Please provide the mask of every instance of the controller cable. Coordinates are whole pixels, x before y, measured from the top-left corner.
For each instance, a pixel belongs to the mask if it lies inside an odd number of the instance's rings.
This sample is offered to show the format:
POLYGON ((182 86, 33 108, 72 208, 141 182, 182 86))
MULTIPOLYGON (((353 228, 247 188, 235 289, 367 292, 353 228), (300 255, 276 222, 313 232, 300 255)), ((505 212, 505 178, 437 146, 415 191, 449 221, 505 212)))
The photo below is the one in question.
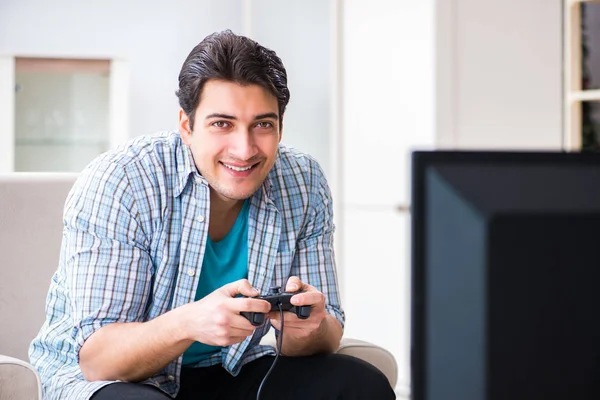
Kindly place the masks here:
POLYGON ((261 391, 265 382, 269 376, 275 365, 281 353, 282 347, 283 336, 284 328, 284 316, 283 311, 282 304, 280 301, 278 305, 279 307, 280 314, 281 328, 277 339, 276 352, 276 356, 272 364, 264 378, 262 380, 257 393, 256 400, 260 400, 261 391))

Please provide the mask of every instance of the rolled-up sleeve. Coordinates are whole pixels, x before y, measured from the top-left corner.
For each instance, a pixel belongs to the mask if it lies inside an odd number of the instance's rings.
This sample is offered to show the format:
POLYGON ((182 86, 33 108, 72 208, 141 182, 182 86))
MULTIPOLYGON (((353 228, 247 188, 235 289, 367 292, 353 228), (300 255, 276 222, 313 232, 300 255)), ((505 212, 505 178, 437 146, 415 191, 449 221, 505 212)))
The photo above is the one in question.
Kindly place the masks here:
POLYGON ((112 162, 97 162, 86 168, 70 192, 65 206, 64 219, 63 244, 66 278, 71 294, 71 313, 73 320, 73 338, 77 355, 87 338, 100 328, 110 323, 142 321, 151 291, 152 262, 148 252, 148 240, 141 224, 133 190, 127 173, 123 166, 112 162))
POLYGON ((343 328, 345 323, 345 315, 341 305, 338 280, 337 276, 333 240, 335 228, 333 221, 333 208, 330 190, 322 170, 314 159, 311 164, 310 173, 308 179, 311 194, 305 226, 296 243, 296 250, 294 259, 292 263, 291 274, 297 276, 304 282, 308 283, 316 288, 324 294, 326 299, 326 311, 337 319, 343 328))

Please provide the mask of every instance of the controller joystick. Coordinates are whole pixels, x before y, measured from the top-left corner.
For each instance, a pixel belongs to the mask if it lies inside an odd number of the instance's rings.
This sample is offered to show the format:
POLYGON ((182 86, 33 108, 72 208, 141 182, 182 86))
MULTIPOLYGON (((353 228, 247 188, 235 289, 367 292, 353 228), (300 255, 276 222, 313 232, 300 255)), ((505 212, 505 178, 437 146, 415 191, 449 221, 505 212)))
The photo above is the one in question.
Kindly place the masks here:
MULTIPOLYGON (((281 286, 270 287, 266 295, 256 297, 257 299, 261 299, 267 301, 271 304, 271 311, 278 311, 280 304, 283 311, 287 311, 295 313, 298 318, 303 319, 307 319, 310 315, 311 309, 311 305, 299 306, 294 306, 290 301, 293 296, 303 292, 281 292, 281 286)), ((241 312, 241 314, 249 320, 253 326, 259 326, 263 324, 265 320, 265 314, 253 312, 241 312)))
POLYGON ((279 286, 272 286, 274 287, 270 287, 268 291, 268 295, 276 295, 281 293, 281 287, 279 286))

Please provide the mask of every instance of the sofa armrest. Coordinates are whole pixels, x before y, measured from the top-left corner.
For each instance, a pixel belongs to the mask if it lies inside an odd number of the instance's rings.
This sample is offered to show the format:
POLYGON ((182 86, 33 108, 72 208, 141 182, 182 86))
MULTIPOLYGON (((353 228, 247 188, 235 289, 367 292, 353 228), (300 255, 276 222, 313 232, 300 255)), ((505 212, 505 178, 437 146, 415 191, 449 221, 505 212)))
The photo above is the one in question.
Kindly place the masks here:
MULTIPOLYGON (((336 353, 348 355, 358 358, 369 363, 379 369, 387 378, 392 388, 395 388, 398 380, 398 368, 397 363, 393 355, 387 350, 381 347, 365 341, 348 338, 342 338, 340 346, 336 353)), ((263 337, 260 344, 270 346, 276 348, 276 343, 275 336, 272 329, 268 334, 263 337)))
POLYGON ((398 380, 398 368, 397 363, 393 355, 387 350, 374 344, 361 340, 349 338, 343 338, 337 353, 353 356, 371 364, 380 370, 388 379, 392 388, 395 388, 398 380))
POLYGON ((0 398, 10 400, 19 400, 23 399, 42 400, 42 389, 39 376, 33 367, 29 364, 25 362, 8 356, 0 355, 0 398))

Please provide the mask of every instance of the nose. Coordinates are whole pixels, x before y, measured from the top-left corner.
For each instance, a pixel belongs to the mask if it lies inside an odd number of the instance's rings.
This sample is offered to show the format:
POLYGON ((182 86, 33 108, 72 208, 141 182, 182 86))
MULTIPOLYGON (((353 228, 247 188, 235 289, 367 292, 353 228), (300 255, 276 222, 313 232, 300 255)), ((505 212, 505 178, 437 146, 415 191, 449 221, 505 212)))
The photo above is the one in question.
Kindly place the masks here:
POLYGON ((245 129, 241 129, 233 135, 231 135, 232 139, 229 147, 229 151, 230 155, 236 159, 243 161, 249 160, 256 155, 258 151, 254 138, 252 134, 249 130, 245 129))

